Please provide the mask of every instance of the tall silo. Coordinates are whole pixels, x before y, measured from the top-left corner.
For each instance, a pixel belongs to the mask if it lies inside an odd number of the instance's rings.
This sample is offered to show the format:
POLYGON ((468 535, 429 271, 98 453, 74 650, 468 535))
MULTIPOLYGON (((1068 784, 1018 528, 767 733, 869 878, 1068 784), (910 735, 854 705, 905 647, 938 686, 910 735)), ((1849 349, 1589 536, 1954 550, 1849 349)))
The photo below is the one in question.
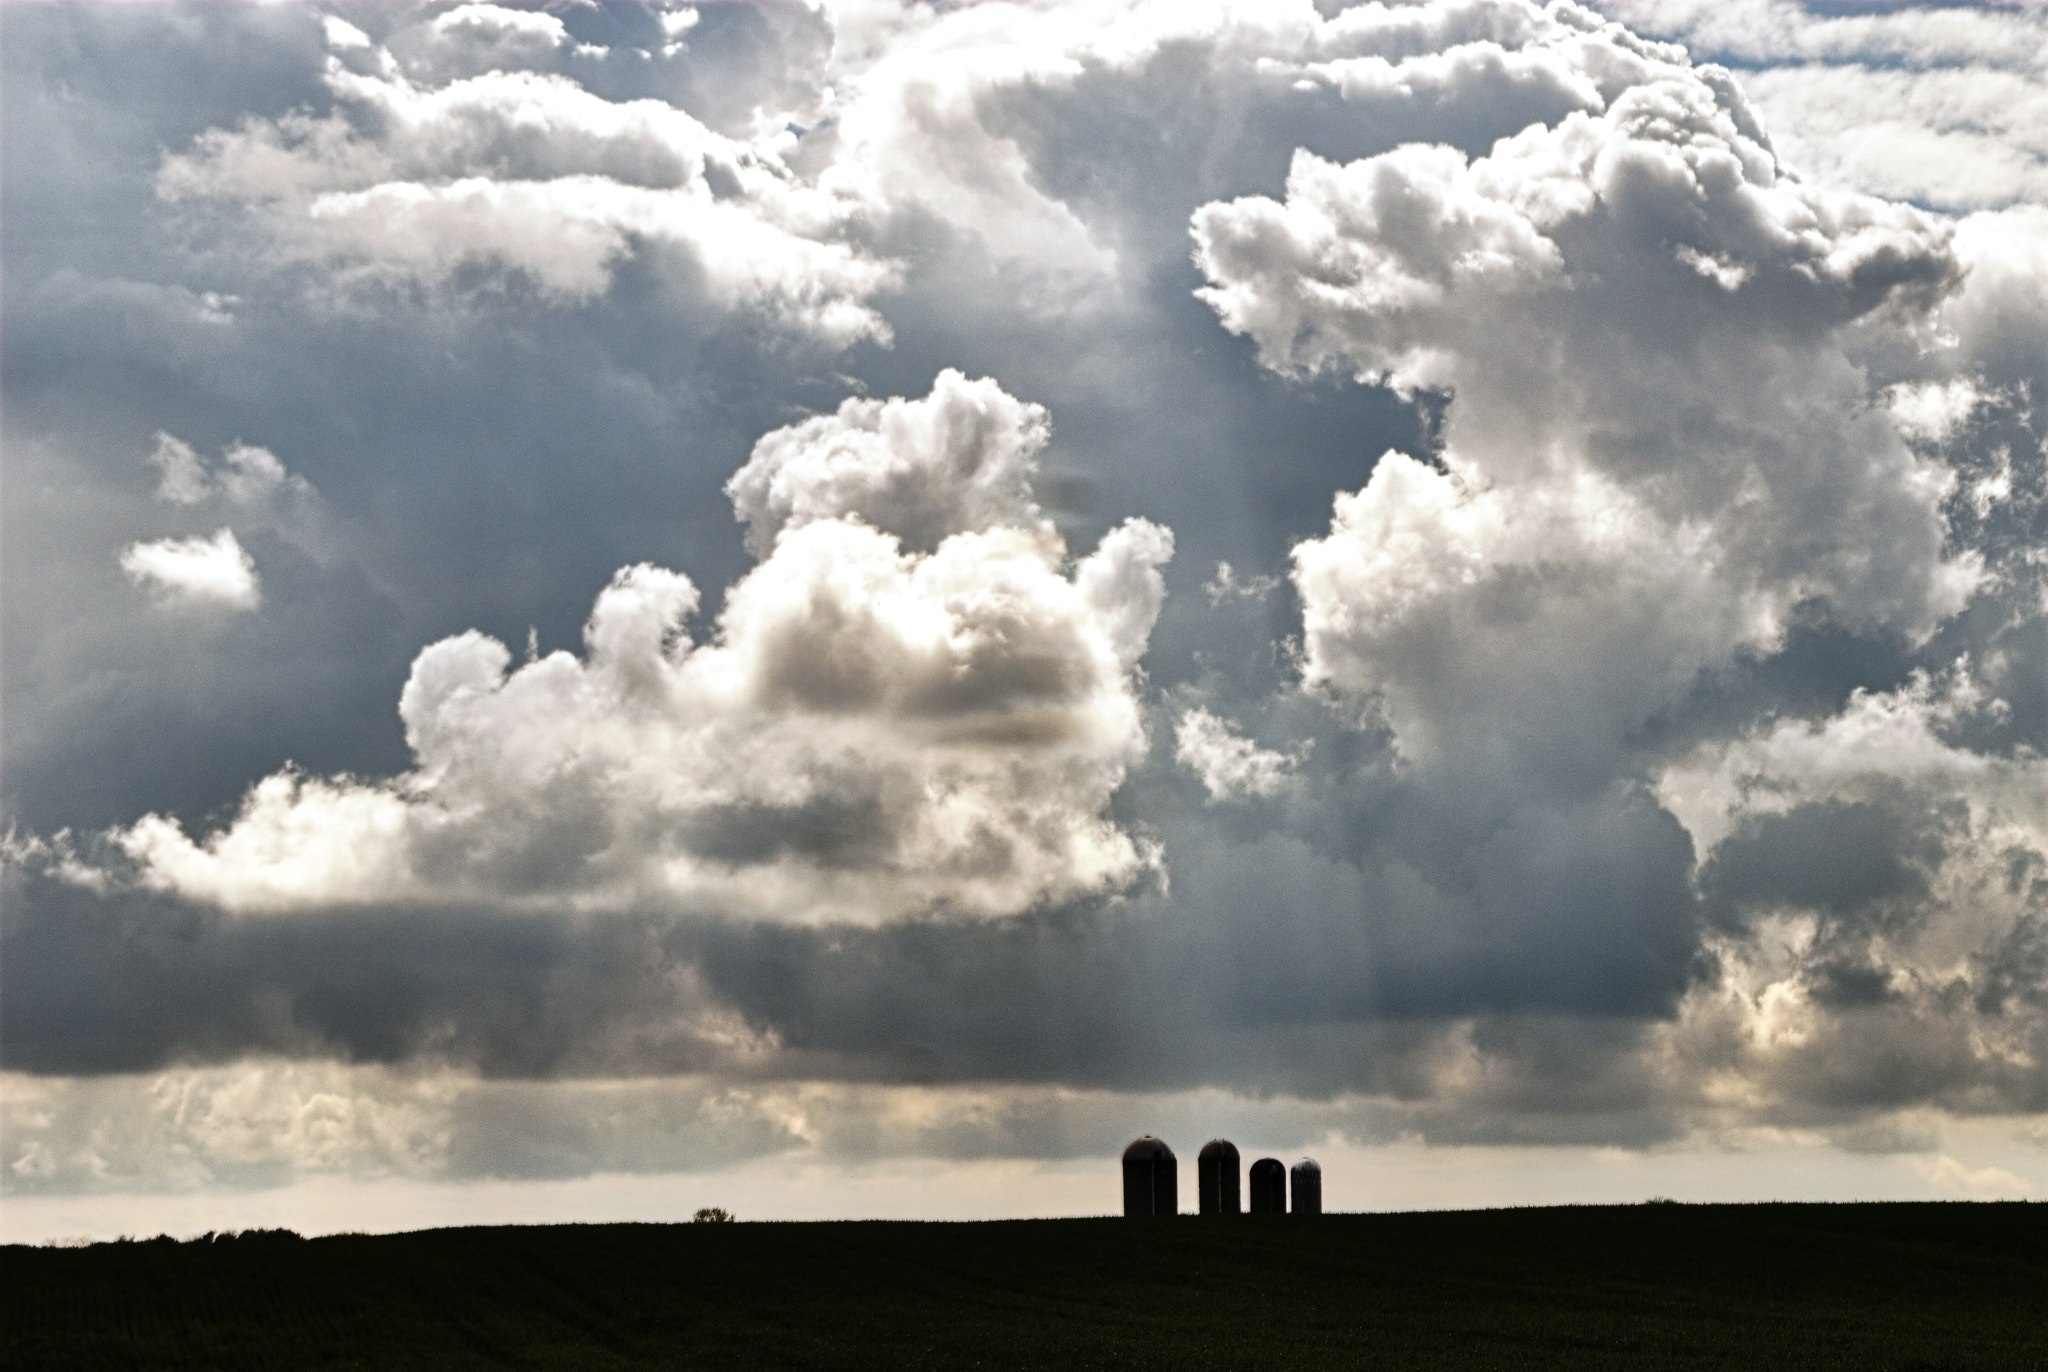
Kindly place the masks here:
POLYGON ((1249 1171, 1250 1214, 1285 1214, 1287 1207, 1287 1169, 1279 1159, 1267 1157, 1253 1163, 1249 1171))
POLYGON ((1306 1157, 1296 1163, 1290 1171, 1292 1199, 1291 1213, 1297 1216, 1322 1214, 1321 1178, 1320 1167, 1314 1160, 1306 1157))
POLYGON ((1241 1213, 1240 1194, 1240 1154, 1234 1145, 1226 1140, 1216 1139, 1204 1145, 1198 1153, 1198 1185, 1199 1213, 1203 1215, 1237 1215, 1241 1213))
POLYGON ((1124 1214, 1128 1217, 1151 1216, 1171 1216, 1177 1213, 1177 1161, 1171 1149, 1156 1137, 1146 1135, 1132 1142, 1123 1153, 1124 1214))

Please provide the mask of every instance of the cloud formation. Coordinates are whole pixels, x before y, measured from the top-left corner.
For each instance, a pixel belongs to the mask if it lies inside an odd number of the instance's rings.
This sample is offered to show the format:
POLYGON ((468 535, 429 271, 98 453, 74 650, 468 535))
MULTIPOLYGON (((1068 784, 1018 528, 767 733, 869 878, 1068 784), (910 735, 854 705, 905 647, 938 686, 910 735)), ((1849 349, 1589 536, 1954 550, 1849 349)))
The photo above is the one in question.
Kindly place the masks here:
POLYGON ((51 157, 8 166, 8 839, 0 1042, 35 1125, 9 1130, 9 1188, 242 1187, 299 1175, 432 1178, 633 1173, 773 1156, 1069 1157, 1112 1146, 1145 1101, 1263 1121, 1291 1140, 1724 1150, 1768 1139, 1919 1157, 1929 1193, 2032 1185, 2009 1155, 1989 1170, 1951 1132, 2048 1111, 2048 625, 2039 551, 2048 539, 2048 233, 2025 112, 2047 34, 2033 11, 1443 1, 1424 5, 797 7, 71 11, 10 16, 9 128, 40 130, 51 157), (1836 114, 1884 109, 1890 160, 1836 114))
POLYGON ((1213 801, 1247 796, 1270 797, 1285 787, 1296 758, 1258 745, 1233 731, 1229 722, 1198 706, 1183 711, 1176 732, 1175 760, 1197 772, 1213 801))
POLYGON ((171 603, 214 604, 245 611, 256 609, 261 600, 260 585, 253 561, 229 528, 222 528, 211 537, 169 538, 133 543, 122 550, 119 560, 122 570, 137 584, 156 591, 171 603))
POLYGON ((752 918, 868 921, 937 910, 994 915, 1126 885, 1148 858, 1102 811, 1145 743, 1132 675, 1161 604, 1171 534, 1141 519, 1118 527, 1067 573, 1065 548, 1029 498, 1028 475, 1049 430, 1044 411, 948 371, 925 401, 847 402, 838 413, 765 435, 730 486, 762 562, 730 589, 710 635, 700 644, 685 629, 700 599, 688 577, 644 564, 622 569, 598 598, 584 630, 585 657, 559 652, 514 668, 506 646, 473 630, 427 647, 415 661, 398 707, 416 768, 383 785, 279 773, 254 786, 232 825, 194 840, 172 819, 151 814, 112 838, 146 886, 250 912, 399 899, 502 899, 617 908, 647 901, 752 918))
POLYGON ((156 494, 158 499, 178 506, 195 506, 217 498, 234 506, 253 507, 285 493, 303 500, 313 495, 305 478, 289 474, 275 455, 262 447, 238 443, 225 449, 218 464, 208 464, 189 443, 160 430, 148 460, 161 473, 156 494))
POLYGON ((1941 224, 1903 208, 1783 182, 1738 97, 1701 80, 1668 80, 1630 90, 1597 119, 1580 113, 1515 136, 1475 163, 1450 149, 1413 146, 1341 167, 1298 153, 1284 203, 1257 198, 1203 208, 1195 222, 1208 302, 1275 367, 1341 365, 1404 390, 1437 389, 1454 395, 1436 468, 1398 453, 1382 460, 1364 490, 1338 499, 1331 535, 1295 548, 1295 576, 1305 615, 1307 680, 1380 695, 1407 747, 1439 751, 1453 733, 1515 748, 1514 735, 1581 752, 1614 745, 1679 698, 1695 674, 1739 649, 1776 648, 1795 606, 1823 599, 1846 621, 1921 637, 1962 605, 1977 579, 1974 557, 1944 557, 1943 473, 1915 456, 1867 406, 1865 384, 1835 331, 1879 309, 1930 309, 1960 275, 1941 224), (1596 694, 1574 689, 1590 659, 1604 667, 1596 694), (1692 418, 1683 443, 1661 428, 1674 409, 1692 418))
POLYGON ((785 128, 745 141, 720 135, 688 113, 658 99, 607 100, 558 67, 605 55, 574 44, 559 18, 487 4, 466 4, 412 24, 400 23, 384 47, 346 23, 326 31, 331 52, 324 75, 337 108, 321 119, 301 112, 206 132, 191 150, 165 158, 156 187, 165 202, 245 206, 280 262, 305 261, 363 285, 412 283, 460 291, 508 274, 548 295, 576 302, 605 293, 622 261, 647 249, 677 252, 716 308, 753 311, 837 345, 886 332, 866 298, 890 282, 895 268, 862 252, 845 234, 859 202, 799 178, 784 161, 796 141, 785 128))
POLYGON ((1704 4, 1691 0, 1625 0, 1609 9, 1642 32, 1682 39, 1698 54, 1742 70, 1745 88, 1778 133, 1781 148, 1815 178, 1959 212, 2040 201, 2048 186, 2048 143, 2041 131, 2048 86, 2042 78, 2043 43, 2037 15, 2019 6, 1907 7, 1861 14, 1832 14, 1799 6, 1760 3, 1704 4))

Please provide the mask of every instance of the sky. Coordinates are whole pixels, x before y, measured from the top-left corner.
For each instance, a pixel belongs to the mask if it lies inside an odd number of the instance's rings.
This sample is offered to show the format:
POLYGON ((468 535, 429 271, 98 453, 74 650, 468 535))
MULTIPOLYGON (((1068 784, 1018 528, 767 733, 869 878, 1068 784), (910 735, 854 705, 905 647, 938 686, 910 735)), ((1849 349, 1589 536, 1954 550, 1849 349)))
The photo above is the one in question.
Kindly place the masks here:
POLYGON ((0 1240, 679 1217, 715 1203, 746 1219, 1100 1214, 1117 1208, 1116 1154, 1136 1134, 1320 1161, 1333 1210, 1620 1201, 2048 1197, 2048 7, 1641 2, 787 4, 10 4, 0 31, 4 906, 0 906, 0 1240))

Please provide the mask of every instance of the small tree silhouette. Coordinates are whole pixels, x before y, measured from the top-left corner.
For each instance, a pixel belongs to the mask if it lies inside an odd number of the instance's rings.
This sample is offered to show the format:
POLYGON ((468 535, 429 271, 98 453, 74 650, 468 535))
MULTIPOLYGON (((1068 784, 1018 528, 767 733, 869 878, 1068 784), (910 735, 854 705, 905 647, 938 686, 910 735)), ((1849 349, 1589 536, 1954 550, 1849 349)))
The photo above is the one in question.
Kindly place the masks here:
POLYGON ((729 1223, 734 1221, 735 1217, 732 1213, 721 1207, 706 1207, 697 1209, 692 1217, 694 1223, 729 1223))

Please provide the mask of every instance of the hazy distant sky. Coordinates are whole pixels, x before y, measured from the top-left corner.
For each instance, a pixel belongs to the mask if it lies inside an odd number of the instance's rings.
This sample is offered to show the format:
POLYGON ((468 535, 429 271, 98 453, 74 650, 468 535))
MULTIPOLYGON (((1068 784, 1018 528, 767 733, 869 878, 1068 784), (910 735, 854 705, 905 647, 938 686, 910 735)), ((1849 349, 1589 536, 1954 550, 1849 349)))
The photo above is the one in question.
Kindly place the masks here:
POLYGON ((0 948, 0 1237, 622 1217, 1094 1213, 1115 1207, 1114 1155, 1136 1133, 1322 1158, 1332 1208, 1686 1197, 2048 1195, 2048 8, 1704 3, 1189 4, 8 5, 4 14, 4 948, 0 948))

